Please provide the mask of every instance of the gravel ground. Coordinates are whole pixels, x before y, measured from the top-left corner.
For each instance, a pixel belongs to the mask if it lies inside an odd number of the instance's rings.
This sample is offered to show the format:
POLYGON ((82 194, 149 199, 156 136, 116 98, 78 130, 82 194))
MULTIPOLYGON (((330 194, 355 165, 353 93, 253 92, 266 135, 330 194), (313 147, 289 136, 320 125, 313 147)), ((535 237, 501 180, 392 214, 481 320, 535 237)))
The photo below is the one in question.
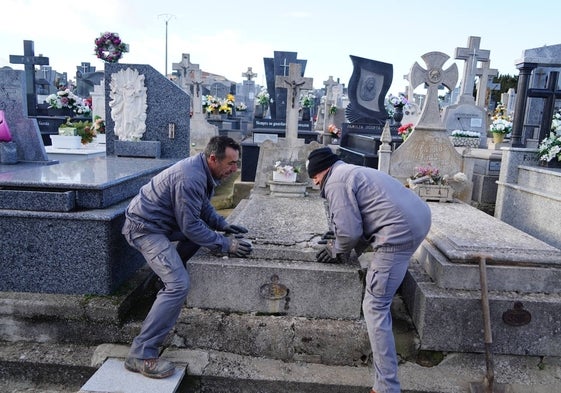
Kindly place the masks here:
POLYGON ((5 393, 76 393, 96 370, 89 366, 95 347, 75 345, 53 345, 42 343, 34 343, 18 342, 14 343, 0 342, 0 392, 5 393))
POLYGON ((0 382, 0 392, 7 393, 75 393, 80 390, 80 386, 76 387, 69 387, 57 385, 47 384, 36 384, 32 382, 20 381, 9 380, 0 382))

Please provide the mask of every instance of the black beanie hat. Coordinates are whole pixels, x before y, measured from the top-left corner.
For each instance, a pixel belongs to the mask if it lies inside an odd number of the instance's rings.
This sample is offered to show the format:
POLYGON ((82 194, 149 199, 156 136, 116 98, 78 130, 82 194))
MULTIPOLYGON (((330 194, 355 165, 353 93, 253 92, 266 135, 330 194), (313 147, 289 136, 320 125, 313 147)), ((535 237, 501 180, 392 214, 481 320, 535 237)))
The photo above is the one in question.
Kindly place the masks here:
POLYGON ((309 177, 312 178, 318 173, 330 167, 339 160, 338 156, 332 152, 331 148, 327 147, 325 147, 314 150, 309 154, 307 164, 306 164, 309 177))

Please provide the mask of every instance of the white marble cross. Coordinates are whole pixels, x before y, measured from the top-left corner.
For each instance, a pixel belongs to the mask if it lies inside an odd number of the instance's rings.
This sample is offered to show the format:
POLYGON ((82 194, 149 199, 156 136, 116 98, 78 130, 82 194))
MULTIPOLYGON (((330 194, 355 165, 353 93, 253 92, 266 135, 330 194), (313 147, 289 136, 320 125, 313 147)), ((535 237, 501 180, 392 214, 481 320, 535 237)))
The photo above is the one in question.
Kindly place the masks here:
POLYGON ((457 65, 453 64, 447 69, 443 71, 443 65, 450 57, 442 52, 429 52, 421 56, 427 66, 426 70, 421 67, 417 62, 413 65, 409 74, 410 86, 413 91, 420 84, 424 83, 428 86, 426 100, 419 120, 415 127, 423 126, 427 128, 441 128, 440 111, 438 100, 438 86, 443 85, 449 89, 453 89, 457 81, 458 75, 457 65))
POLYGON ((470 36, 468 40, 468 48, 456 48, 455 53, 455 59, 461 60, 465 61, 463 77, 461 84, 460 97, 459 99, 461 103, 474 103, 473 95, 473 91, 477 66, 478 61, 484 62, 489 61, 490 51, 488 50, 483 50, 479 48, 481 38, 479 37, 470 36))
POLYGON ((286 127, 286 138, 288 143, 292 144, 296 143, 298 132, 298 114, 300 105, 298 101, 300 92, 302 90, 309 90, 313 89, 313 78, 303 78, 301 70, 301 64, 295 63, 289 63, 289 75, 287 76, 276 75, 275 86, 278 88, 287 88, 287 94, 286 127))

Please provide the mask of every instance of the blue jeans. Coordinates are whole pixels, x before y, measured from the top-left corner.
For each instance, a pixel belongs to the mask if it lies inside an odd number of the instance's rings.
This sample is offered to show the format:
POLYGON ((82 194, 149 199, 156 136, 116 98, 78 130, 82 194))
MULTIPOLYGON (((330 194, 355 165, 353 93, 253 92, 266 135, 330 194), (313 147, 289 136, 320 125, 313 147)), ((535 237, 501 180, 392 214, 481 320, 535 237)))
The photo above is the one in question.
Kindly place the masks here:
POLYGON ((186 241, 174 244, 163 234, 147 234, 132 239, 125 235, 129 244, 140 251, 155 274, 159 276, 165 286, 159 292, 149 312, 142 325, 140 334, 134 339, 128 356, 141 359, 149 359, 159 357, 160 348, 167 336, 174 326, 186 299, 190 285, 188 272, 186 271, 182 257, 187 259, 195 253, 198 248, 194 243, 186 241))
POLYGON ((394 295, 404 279, 411 256, 417 247, 410 247, 409 249, 396 251, 382 250, 376 251, 367 271, 365 293, 362 305, 372 351, 374 380, 373 388, 376 393, 401 393, 398 377, 398 365, 392 326, 391 306, 394 295))

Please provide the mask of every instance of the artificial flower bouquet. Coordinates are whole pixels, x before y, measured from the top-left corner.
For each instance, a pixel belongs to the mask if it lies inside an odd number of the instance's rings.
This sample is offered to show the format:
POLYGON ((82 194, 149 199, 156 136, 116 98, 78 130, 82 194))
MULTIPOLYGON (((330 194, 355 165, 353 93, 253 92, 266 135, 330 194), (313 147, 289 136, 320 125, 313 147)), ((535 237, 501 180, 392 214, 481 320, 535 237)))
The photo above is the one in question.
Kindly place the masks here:
POLYGON ((284 164, 280 161, 276 161, 274 165, 273 177, 273 181, 295 182, 298 174, 302 171, 299 166, 295 166, 288 164, 284 164))
POLYGON ((334 124, 329 124, 328 129, 328 131, 333 137, 338 138, 341 136, 341 129, 334 124))
POLYGON ((388 101, 392 106, 397 107, 402 107, 409 103, 405 96, 401 94, 397 96, 390 94, 388 98, 388 101))
POLYGON ((397 131, 399 136, 401 137, 404 142, 410 135, 413 131, 414 130, 414 126, 413 123, 408 123, 399 127, 397 131))
POLYGON ((506 107, 501 103, 499 103, 496 108, 492 117, 492 122, 489 129, 491 133, 508 135, 512 130, 512 120, 510 116, 506 112, 506 107))
POLYGON ((546 162, 550 162, 555 159, 561 163, 561 109, 558 109, 554 114, 552 120, 551 129, 548 137, 544 138, 540 143, 538 147, 538 157, 539 161, 546 162))
POLYGON ((270 96, 266 88, 264 87, 262 87, 260 91, 257 95, 256 98, 258 103, 263 106, 268 106, 270 102, 272 102, 272 100, 270 98, 270 96))

